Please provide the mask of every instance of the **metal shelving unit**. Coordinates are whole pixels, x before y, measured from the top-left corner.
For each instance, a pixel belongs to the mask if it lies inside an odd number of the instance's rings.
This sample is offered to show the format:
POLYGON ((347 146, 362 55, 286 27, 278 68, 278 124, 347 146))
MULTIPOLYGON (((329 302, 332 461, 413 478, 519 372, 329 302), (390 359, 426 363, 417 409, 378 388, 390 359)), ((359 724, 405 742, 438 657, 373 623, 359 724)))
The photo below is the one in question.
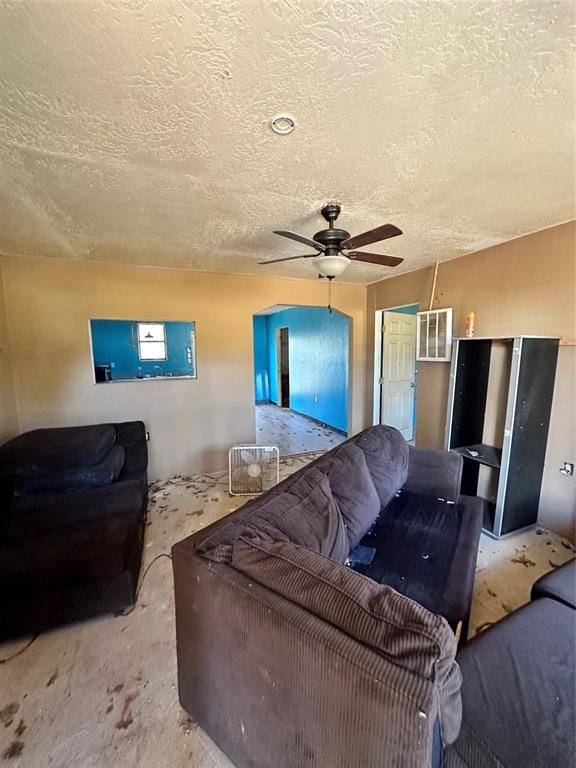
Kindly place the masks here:
POLYGON ((559 339, 553 337, 517 336, 488 338, 484 337, 454 339, 453 344, 445 436, 445 449, 455 451, 464 457, 461 493, 480 496, 484 502, 484 531, 496 538, 536 524, 537 519, 557 361, 559 339))

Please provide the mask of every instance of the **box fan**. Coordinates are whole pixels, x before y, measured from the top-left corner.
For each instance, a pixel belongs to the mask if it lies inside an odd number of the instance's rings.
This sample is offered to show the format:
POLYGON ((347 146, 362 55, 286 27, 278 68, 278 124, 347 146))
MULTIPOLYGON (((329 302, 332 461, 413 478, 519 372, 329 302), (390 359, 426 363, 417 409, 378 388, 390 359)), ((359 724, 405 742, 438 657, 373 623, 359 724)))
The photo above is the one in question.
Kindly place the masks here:
POLYGON ((229 494, 236 496, 261 494, 268 490, 279 482, 279 451, 277 447, 267 446, 246 445, 232 447, 229 451, 229 494))

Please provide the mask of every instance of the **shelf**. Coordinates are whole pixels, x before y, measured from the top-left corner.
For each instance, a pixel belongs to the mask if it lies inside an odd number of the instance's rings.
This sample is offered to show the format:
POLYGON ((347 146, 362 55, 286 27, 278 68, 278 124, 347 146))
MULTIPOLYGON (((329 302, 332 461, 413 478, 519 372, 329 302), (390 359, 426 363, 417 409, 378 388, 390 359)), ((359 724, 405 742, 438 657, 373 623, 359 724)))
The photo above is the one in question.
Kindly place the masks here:
POLYGON ((496 469, 500 469, 502 449, 496 447, 484 444, 475 444, 471 445, 451 448, 452 451, 461 455, 467 459, 496 469), (477 456, 471 455, 470 451, 477 453, 477 456))

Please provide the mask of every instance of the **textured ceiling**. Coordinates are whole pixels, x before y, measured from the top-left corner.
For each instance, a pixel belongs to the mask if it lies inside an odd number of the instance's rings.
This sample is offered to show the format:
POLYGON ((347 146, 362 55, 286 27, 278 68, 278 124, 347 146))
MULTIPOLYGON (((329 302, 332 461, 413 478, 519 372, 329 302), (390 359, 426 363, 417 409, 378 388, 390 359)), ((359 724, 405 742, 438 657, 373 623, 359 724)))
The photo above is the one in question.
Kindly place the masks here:
POLYGON ((276 227, 311 235, 323 226, 317 210, 329 199, 344 203, 339 224, 354 234, 388 221, 406 232, 379 250, 406 259, 396 270, 353 264, 342 278, 347 281, 369 282, 467 253, 574 217, 574 3, 549 0, 346 2, 318 0, 230 0, 29 2, 0 0, 0 253, 47 256, 294 277, 315 277, 307 261, 258 268, 257 260, 308 252, 270 233, 276 227), (270 118, 286 111, 298 124, 290 136, 276 136, 269 127, 270 118))

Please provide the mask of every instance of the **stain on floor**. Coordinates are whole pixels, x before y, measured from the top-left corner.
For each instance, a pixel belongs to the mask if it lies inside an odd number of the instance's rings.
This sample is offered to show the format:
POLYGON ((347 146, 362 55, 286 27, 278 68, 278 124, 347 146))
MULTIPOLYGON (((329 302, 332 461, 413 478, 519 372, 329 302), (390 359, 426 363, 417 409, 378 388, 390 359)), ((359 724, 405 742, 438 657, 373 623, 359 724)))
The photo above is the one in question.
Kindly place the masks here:
POLYGON ((46 684, 46 687, 49 687, 54 684, 58 677, 58 669, 56 669, 52 674, 46 684))
POLYGON ((15 758, 20 756, 24 749, 24 743, 20 741, 13 741, 2 753, 2 758, 6 760, 7 759, 15 758))
POLYGON ((0 722, 4 727, 8 727, 13 723, 14 717, 18 712, 20 708, 19 704, 15 702, 12 702, 0 709, 0 722))
POLYGON ((122 712, 120 719, 116 724, 115 727, 120 730, 126 729, 134 722, 132 714, 132 704, 138 696, 139 692, 134 692, 129 694, 125 697, 122 712))

